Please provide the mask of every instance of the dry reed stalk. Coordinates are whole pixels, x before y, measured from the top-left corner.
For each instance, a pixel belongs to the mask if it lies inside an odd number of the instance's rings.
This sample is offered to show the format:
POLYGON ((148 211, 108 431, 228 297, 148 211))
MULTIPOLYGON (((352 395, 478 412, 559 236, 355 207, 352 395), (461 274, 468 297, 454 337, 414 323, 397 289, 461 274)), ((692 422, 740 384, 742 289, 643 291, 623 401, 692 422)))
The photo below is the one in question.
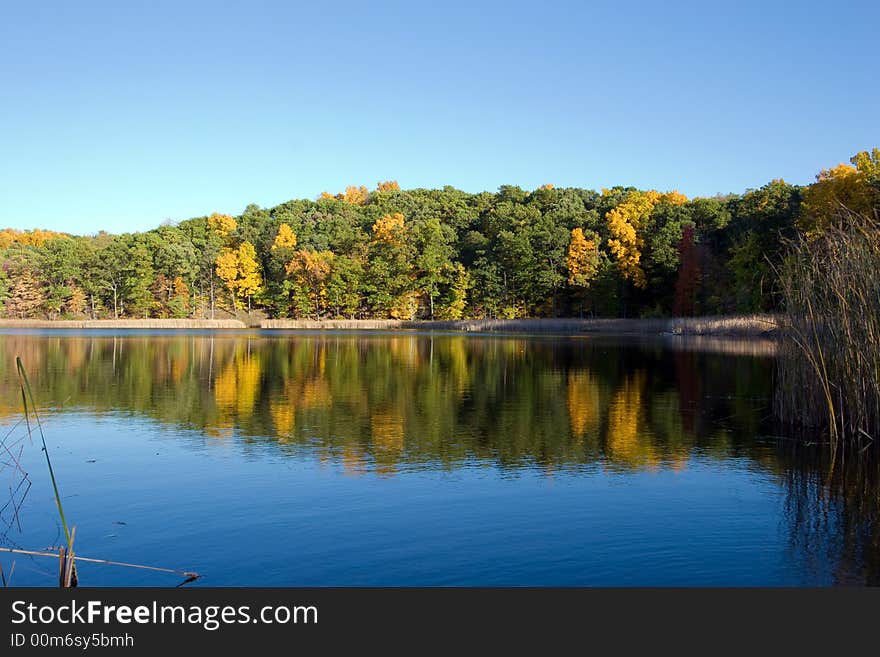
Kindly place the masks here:
MULTIPOLYGON (((95 558, 76 556, 77 561, 105 565, 115 566, 173 574, 181 576, 185 578, 184 584, 201 578, 200 574, 195 572, 140 564, 135 564, 95 558)), ((46 550, 42 551, 0 547, 0 552, 30 556, 59 558, 54 550, 58 550, 59 555, 64 552, 65 548, 63 547, 52 550, 46 550)))
MULTIPOLYGON (((60 494, 38 412, 28 378, 19 356, 16 360, 27 434, 30 438, 34 430, 31 423, 31 414, 34 419, 34 425, 39 434, 43 451, 50 476, 58 514, 65 535, 66 545, 58 549, 59 569, 59 586, 64 589, 78 586, 78 579, 76 571, 76 559, 86 562, 173 573, 186 577, 178 586, 200 579, 200 574, 193 572, 76 556, 73 547, 76 534, 76 527, 69 528, 65 517, 60 494)), ((33 556, 56 556, 51 552, 46 552, 0 547, 0 552, 33 556)), ((20 457, 15 457, 13 452, 6 450, 12 457, 12 463, 26 476, 20 465, 20 457)), ((0 572, 4 586, 8 582, 0 567, 0 572)), ((8 448, 5 438, 2 444, 8 448)), ((16 521, 18 508, 15 507, 16 521)), ((30 484, 28 479, 28 489, 30 484)))
POLYGON ((876 218, 841 210, 835 223, 818 238, 802 237, 794 243, 778 274, 785 306, 774 406, 777 416, 788 424, 823 428, 828 432, 833 446, 845 440, 860 445, 880 435, 880 224, 876 218))

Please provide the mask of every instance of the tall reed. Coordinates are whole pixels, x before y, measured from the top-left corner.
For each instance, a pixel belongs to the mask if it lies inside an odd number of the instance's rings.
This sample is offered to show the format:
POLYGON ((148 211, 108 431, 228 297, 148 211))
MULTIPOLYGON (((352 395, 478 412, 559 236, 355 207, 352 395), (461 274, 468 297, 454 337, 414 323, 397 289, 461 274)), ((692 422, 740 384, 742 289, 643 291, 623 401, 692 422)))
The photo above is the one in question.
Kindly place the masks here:
MULTIPOLYGON (((199 579, 202 575, 190 571, 86 557, 76 555, 73 548, 76 535, 76 526, 68 526, 52 462, 28 377, 20 358, 16 356, 16 364, 23 407, 27 436, 32 436, 36 427, 49 473, 59 519, 65 535, 66 544, 57 549, 57 557, 52 549, 41 551, 4 547, 0 546, 0 552, 32 556, 59 558, 59 586, 64 589, 79 586, 76 565, 78 561, 175 574, 185 578, 177 586, 181 586, 199 579)), ((11 500, 0 509, 0 513, 11 504, 16 522, 18 521, 18 511, 30 485, 30 481, 20 465, 20 451, 18 456, 11 452, 4 438, 0 443, 10 458, 9 462, 23 473, 27 486, 23 494, 10 489, 11 500)), ((0 585, 7 586, 14 567, 14 561, 8 577, 0 565, 0 585)))
POLYGON ((776 416, 788 424, 822 428, 828 431, 833 446, 842 442, 869 443, 880 436, 880 223, 876 218, 841 209, 833 224, 818 237, 801 237, 793 245, 779 272, 785 312, 782 324, 783 339, 779 353, 778 378, 774 403, 776 416))
POLYGON ((77 586, 77 578, 73 546, 75 534, 75 529, 69 528, 64 512, 60 494, 45 437, 29 381, 20 357, 16 357, 16 362, 25 419, 28 433, 31 434, 31 414, 33 414, 34 420, 40 436, 41 444, 47 465, 53 490, 57 510, 66 540, 66 546, 61 548, 59 558, 59 583, 62 588, 68 588, 77 586))

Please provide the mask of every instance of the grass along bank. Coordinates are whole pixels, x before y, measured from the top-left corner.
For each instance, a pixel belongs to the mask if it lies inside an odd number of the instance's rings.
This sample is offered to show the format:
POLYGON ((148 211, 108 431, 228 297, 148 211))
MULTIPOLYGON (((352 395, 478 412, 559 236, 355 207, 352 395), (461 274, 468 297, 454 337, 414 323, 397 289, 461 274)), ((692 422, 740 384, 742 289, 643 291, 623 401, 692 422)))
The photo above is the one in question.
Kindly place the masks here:
POLYGON ((841 209, 833 224, 817 237, 803 237, 793 246, 780 275, 786 311, 775 401, 776 415, 787 424, 827 428, 833 445, 842 440, 860 445, 873 443, 880 435, 880 224, 876 217, 841 209))
POLYGON ((69 320, 0 319, 0 329, 50 328, 55 329, 146 329, 182 330, 245 329, 250 328, 296 330, 350 330, 354 331, 375 330, 432 330, 474 332, 500 332, 572 334, 589 333, 617 335, 655 335, 660 334, 702 336, 757 337, 772 338, 778 333, 779 316, 767 314, 756 315, 675 318, 629 319, 596 318, 590 319, 568 318, 540 319, 477 319, 434 321, 425 320, 337 319, 257 319, 250 325, 244 321, 235 319, 210 320, 202 319, 137 319, 69 320))
POLYGON ((595 333, 630 335, 647 335, 664 334, 706 336, 769 337, 775 335, 778 329, 778 317, 768 314, 757 314, 748 316, 633 319, 581 319, 577 318, 537 319, 474 319, 441 321, 409 320, 269 319, 259 322, 262 329, 314 330, 385 330, 408 329, 483 332, 559 333, 564 334, 595 333))
POLYGON ((196 319, 116 319, 94 320, 50 320, 28 319, 0 319, 0 329, 7 328, 98 329, 180 329, 184 330, 199 329, 244 329, 248 327, 243 321, 231 319, 216 320, 196 319))

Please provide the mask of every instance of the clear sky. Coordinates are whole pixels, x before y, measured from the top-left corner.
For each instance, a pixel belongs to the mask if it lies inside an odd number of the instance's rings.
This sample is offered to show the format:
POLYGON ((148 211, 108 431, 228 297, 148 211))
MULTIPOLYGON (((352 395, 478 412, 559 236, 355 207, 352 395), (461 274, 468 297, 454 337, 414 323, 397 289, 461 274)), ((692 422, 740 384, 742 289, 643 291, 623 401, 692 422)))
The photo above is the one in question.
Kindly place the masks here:
POLYGON ((265 2, 105 1, 49 2, 0 0, 0 227, 41 227, 80 233, 138 230, 215 211, 239 214, 249 202, 263 206, 393 178, 405 188, 453 186, 474 192, 514 183, 530 190, 544 183, 600 189, 617 184, 679 190, 691 196, 744 191, 780 177, 795 183, 809 183, 816 172, 880 143, 880 2, 751 2, 479 2, 265 2))

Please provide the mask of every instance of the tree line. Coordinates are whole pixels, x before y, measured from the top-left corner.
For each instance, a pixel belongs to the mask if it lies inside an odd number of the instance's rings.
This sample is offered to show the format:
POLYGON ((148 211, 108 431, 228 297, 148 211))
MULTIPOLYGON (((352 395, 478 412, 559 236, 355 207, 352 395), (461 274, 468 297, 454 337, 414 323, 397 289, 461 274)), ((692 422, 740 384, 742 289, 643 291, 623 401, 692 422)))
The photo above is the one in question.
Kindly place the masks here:
POLYGON ((600 191, 544 185, 532 191, 505 185, 496 192, 468 193, 452 188, 402 190, 395 181, 381 182, 373 190, 355 185, 338 194, 323 193, 317 200, 293 200, 268 209, 251 204, 237 217, 217 213, 163 225, 148 232, 78 236, 42 230, 0 230, 0 312, 6 318, 208 318, 248 312, 272 317, 437 319, 590 316, 640 317, 773 311, 780 305, 775 274, 786 256, 786 244, 795 237, 820 235, 843 206, 856 213, 876 213, 880 207, 880 148, 856 154, 850 162, 820 172, 811 186, 797 186, 778 179, 742 194, 689 199, 681 193, 618 187, 600 191))

